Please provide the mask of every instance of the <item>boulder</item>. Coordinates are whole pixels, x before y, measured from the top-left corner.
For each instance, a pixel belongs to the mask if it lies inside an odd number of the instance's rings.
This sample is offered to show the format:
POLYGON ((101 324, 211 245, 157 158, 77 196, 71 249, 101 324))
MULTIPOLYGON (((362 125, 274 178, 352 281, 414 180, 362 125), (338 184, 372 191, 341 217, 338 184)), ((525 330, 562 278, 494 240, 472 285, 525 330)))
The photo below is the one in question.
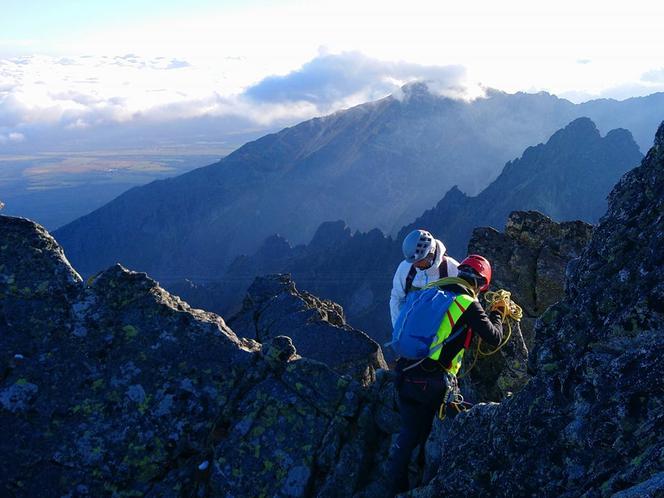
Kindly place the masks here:
POLYGON ((341 374, 348 374, 365 385, 372 384, 377 368, 387 368, 380 346, 364 333, 348 325, 345 320, 343 310, 340 305, 328 300, 322 300, 309 293, 298 290, 289 275, 272 275, 264 277, 258 277, 249 289, 241 311, 228 321, 238 334, 262 342, 286 334, 291 337, 299 353, 304 356, 325 363, 341 374))
MULTIPOLYGON (((493 272, 491 290, 504 289, 511 292, 513 300, 523 308, 523 317, 520 323, 514 323, 510 340, 500 353, 479 360, 464 384, 473 399, 484 401, 501 401, 506 395, 516 392, 523 387, 530 377, 527 370, 528 362, 528 352, 535 346, 534 322, 547 308, 563 298, 567 265, 581 254, 592 234, 592 225, 579 221, 558 223, 536 211, 515 211, 510 214, 503 233, 489 227, 475 228, 467 252, 484 255, 492 262, 493 272)), ((468 357, 465 362, 468 369, 470 361, 468 357)))

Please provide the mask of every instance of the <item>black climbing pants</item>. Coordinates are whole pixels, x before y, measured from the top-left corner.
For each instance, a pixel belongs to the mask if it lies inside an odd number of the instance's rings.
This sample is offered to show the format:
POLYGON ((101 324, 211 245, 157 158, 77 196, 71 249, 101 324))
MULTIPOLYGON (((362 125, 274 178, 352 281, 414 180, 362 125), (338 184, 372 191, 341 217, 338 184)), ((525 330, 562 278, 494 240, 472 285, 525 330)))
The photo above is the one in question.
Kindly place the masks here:
POLYGON ((393 495, 409 490, 408 473, 408 468, 413 450, 420 444, 420 461, 423 465, 424 445, 430 433, 434 418, 450 386, 444 372, 434 377, 421 377, 411 376, 401 373, 397 381, 397 388, 401 417, 401 429, 395 445, 392 450, 388 467, 388 478, 391 482, 391 491, 393 495))

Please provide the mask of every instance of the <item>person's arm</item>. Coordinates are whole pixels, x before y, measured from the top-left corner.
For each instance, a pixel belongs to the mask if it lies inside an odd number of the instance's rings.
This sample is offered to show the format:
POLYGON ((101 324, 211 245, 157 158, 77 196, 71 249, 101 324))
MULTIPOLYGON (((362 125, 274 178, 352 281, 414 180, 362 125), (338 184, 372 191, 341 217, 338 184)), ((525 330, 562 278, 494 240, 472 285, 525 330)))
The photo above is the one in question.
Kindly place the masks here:
POLYGON ((476 334, 485 342, 494 347, 497 347, 503 339, 503 330, 500 310, 496 310, 492 311, 487 314, 478 301, 473 301, 466 310, 463 315, 467 324, 472 330, 476 334))
POLYGON ((390 299, 390 307, 392 326, 394 326, 405 300, 405 279, 403 276, 402 265, 399 265, 394 275, 390 299))

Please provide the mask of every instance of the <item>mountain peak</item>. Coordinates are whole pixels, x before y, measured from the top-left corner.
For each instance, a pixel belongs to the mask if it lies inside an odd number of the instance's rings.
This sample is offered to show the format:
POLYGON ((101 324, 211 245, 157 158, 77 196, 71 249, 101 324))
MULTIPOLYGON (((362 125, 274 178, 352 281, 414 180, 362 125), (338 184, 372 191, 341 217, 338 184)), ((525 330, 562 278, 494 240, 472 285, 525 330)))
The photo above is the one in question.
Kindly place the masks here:
POLYGON ((351 237, 351 232, 344 220, 333 221, 323 222, 316 231, 309 246, 319 248, 334 247, 335 245, 348 239, 351 237))
POLYGON ((586 117, 580 117, 570 122, 570 123, 557 133, 554 136, 560 133, 567 135, 573 135, 575 136, 591 134, 599 136, 599 131, 596 125, 590 118, 586 117))
POLYGON ((435 99, 442 98, 434 93, 433 94, 426 82, 422 81, 415 81, 404 85, 400 88, 400 92, 398 92, 393 96, 402 102, 407 103, 429 102, 435 99))
POLYGON ((431 95, 428 86, 425 82, 421 81, 416 81, 405 84, 401 88, 402 93, 407 96, 418 96, 431 95))
POLYGON ((563 128, 554 133, 547 142, 547 146, 568 144, 572 143, 579 144, 587 144, 600 139, 601 135, 595 123, 589 117, 581 117, 572 121, 563 128))
POLYGON ((451 202, 464 200, 469 197, 457 186, 459 185, 454 185, 444 196, 440 202, 451 202))

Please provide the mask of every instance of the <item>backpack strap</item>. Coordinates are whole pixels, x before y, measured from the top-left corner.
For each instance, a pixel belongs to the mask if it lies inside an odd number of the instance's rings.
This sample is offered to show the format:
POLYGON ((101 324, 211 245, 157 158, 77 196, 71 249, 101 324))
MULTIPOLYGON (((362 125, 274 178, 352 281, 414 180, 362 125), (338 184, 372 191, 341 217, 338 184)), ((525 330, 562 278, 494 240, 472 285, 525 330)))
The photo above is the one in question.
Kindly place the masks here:
POLYGON ((426 289, 434 287, 441 287, 447 285, 457 285, 463 288, 471 299, 477 300, 477 296, 474 291, 472 287, 465 280, 458 277, 446 277, 446 278, 438 280, 431 282, 422 288, 426 289))
POLYGON ((464 343, 464 349, 468 350, 470 346, 472 339, 473 333, 471 328, 469 327, 467 327, 466 337, 464 343))
POLYGON ((448 277, 448 270, 447 257, 444 255, 440 265, 438 269, 439 269, 439 278, 442 279, 448 277))
POLYGON ((405 290, 405 294, 408 294, 412 288, 414 279, 416 275, 416 269, 414 265, 411 265, 410 271, 409 272, 406 278, 404 289, 405 290))
MULTIPOLYGON (((406 278, 404 289, 406 294, 412 290, 413 284, 414 279, 416 275, 416 269, 414 265, 412 265, 406 278)), ((447 260, 446 256, 443 256, 443 260, 438 268, 439 272, 439 279, 448 278, 448 269, 447 260)))

